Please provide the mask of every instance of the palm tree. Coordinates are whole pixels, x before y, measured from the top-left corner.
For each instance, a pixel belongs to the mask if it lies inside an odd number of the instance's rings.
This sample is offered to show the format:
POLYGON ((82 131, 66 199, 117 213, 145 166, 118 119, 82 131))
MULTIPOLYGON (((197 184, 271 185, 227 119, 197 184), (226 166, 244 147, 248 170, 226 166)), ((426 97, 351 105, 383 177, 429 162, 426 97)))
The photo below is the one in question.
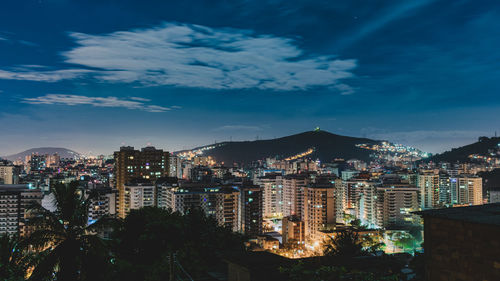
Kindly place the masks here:
POLYGON ((15 281, 13 280, 24 280, 24 274, 26 269, 23 252, 19 245, 19 241, 17 236, 12 236, 5 234, 0 237, 0 276, 5 279, 1 280, 15 281))
POLYGON ((324 256, 347 257, 352 257, 361 256, 367 253, 363 250, 363 241, 360 237, 358 232, 351 229, 346 229, 348 230, 339 231, 335 237, 331 237, 329 242, 325 244, 324 249, 324 256))
POLYGON ((36 203, 28 210, 35 215, 27 224, 34 230, 25 240, 30 249, 38 253, 40 258, 31 275, 30 280, 53 280, 64 281, 87 280, 98 280, 97 276, 102 275, 102 267, 109 264, 109 254, 105 242, 96 234, 99 228, 109 224, 111 219, 106 217, 99 220, 92 225, 88 225, 88 212, 91 201, 98 194, 92 191, 88 196, 78 188, 78 182, 73 182, 67 185, 63 184, 56 184, 52 189, 56 209, 53 213, 36 203))

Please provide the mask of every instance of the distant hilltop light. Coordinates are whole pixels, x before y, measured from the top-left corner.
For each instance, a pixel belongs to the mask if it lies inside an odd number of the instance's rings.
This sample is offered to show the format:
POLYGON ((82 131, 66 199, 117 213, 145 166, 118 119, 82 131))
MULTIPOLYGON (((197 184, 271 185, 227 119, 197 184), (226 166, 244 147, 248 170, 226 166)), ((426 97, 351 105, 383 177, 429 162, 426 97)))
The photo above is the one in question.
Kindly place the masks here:
POLYGON ((320 127, 318 126, 316 127, 315 127, 314 131, 317 132, 321 131, 320 130, 320 127))

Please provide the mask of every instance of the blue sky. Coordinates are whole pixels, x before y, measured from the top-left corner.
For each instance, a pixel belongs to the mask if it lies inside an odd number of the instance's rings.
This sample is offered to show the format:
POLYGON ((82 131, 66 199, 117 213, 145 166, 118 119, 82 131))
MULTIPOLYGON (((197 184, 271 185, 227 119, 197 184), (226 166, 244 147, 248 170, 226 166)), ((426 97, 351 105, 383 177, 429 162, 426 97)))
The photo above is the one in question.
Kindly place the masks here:
POLYGON ((0 156, 39 146, 62 146, 86 153, 110 153, 122 144, 144 146, 149 143, 170 151, 226 140, 247 140, 277 137, 312 129, 317 126, 334 133, 388 140, 415 146, 430 152, 437 152, 475 141, 479 135, 491 135, 499 129, 500 87, 500 3, 496 1, 451 1, 429 0, 407 1, 322 1, 318 0, 228 1, 37 0, 3 1, 0 11, 0 156))

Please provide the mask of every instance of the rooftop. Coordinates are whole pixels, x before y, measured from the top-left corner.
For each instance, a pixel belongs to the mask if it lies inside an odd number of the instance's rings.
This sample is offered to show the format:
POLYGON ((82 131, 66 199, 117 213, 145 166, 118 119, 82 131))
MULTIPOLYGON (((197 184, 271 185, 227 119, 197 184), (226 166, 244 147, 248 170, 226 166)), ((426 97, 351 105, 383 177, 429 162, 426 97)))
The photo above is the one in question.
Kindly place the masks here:
POLYGON ((456 220, 482 224, 496 225, 500 226, 500 203, 496 203, 492 204, 488 204, 476 206, 458 207, 453 208, 437 209, 415 212, 415 213, 420 215, 424 217, 432 217, 443 218, 452 220, 456 220))

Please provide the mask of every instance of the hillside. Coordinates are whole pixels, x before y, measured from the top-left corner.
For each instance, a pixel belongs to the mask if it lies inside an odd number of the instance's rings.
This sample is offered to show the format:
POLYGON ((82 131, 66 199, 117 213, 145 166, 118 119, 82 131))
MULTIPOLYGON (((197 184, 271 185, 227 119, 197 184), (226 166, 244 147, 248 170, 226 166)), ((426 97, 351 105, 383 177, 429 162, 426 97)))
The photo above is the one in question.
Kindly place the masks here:
POLYGON ((285 137, 267 140, 231 142, 227 142, 221 143, 213 148, 204 151, 204 155, 211 156, 217 160, 227 163, 249 163, 253 161, 264 159, 268 157, 275 157, 286 158, 307 151, 311 148, 315 150, 307 157, 324 161, 330 161, 336 158, 351 159, 369 160, 370 151, 356 147, 355 145, 365 143, 370 144, 379 143, 379 141, 363 138, 358 138, 338 135, 323 131, 311 131, 285 137))
POLYGON ((25 156, 30 155, 33 153, 44 154, 56 154, 56 153, 62 158, 73 158, 78 157, 81 155, 77 152, 64 148, 45 147, 41 147, 39 148, 35 148, 29 149, 19 153, 7 156, 3 156, 2 158, 7 159, 12 161, 17 160, 19 159, 24 160, 25 156))
POLYGON ((482 172, 478 174, 479 176, 483 178, 483 186, 485 191, 492 190, 500 190, 500 169, 494 169, 494 170, 486 172, 482 172))
POLYGON ((474 154, 484 155, 488 155, 490 149, 495 151, 499 148, 498 145, 500 142, 500 137, 490 137, 492 138, 485 137, 481 137, 478 142, 473 143, 468 145, 457 148, 453 148, 451 151, 447 151, 443 153, 435 155, 425 160, 427 161, 440 162, 450 162, 450 163, 458 161, 462 162, 466 162, 470 161, 469 155, 474 154))

